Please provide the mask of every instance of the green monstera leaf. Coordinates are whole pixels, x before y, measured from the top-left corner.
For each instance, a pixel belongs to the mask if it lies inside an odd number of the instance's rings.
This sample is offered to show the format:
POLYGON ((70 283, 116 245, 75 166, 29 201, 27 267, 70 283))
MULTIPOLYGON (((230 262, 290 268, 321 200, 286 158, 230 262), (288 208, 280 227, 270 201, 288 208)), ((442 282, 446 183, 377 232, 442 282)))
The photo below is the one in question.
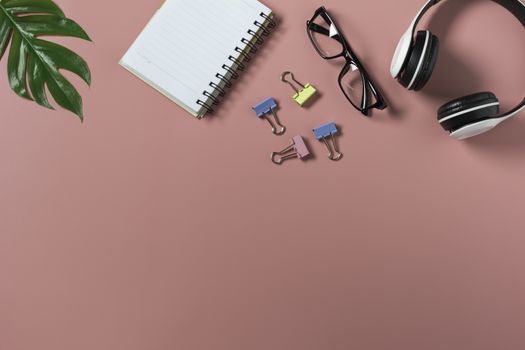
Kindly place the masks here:
POLYGON ((0 61, 8 50, 8 61, 7 66, 9 83, 13 91, 20 96, 33 101, 47 108, 53 109, 47 98, 46 87, 58 105, 74 113, 83 121, 82 99, 73 85, 61 74, 60 70, 67 70, 79 76, 90 86, 91 76, 89 68, 85 60, 71 50, 52 42, 40 39, 41 36, 59 36, 74 37, 90 41, 89 35, 76 23, 65 17, 63 12, 52 0, 0 0, 0 61))

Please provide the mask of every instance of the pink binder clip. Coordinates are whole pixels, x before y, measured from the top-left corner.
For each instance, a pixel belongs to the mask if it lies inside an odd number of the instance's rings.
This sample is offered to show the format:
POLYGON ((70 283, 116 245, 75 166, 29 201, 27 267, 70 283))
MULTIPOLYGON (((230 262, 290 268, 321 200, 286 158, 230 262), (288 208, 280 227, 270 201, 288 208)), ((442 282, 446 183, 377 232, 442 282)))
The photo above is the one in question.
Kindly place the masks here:
POLYGON ((292 138, 292 144, 286 148, 281 151, 277 152, 273 152, 271 155, 271 159, 274 164, 281 165, 285 161, 289 159, 298 158, 303 160, 309 156, 310 152, 306 144, 301 136, 299 135, 292 138))

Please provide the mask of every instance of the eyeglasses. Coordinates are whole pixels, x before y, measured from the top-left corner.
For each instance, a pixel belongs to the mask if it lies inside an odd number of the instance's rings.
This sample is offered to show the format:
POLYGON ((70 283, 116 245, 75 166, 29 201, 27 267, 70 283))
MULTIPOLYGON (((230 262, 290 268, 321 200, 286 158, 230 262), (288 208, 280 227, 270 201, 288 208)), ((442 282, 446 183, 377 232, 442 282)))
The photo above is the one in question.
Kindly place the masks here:
POLYGON ((384 110, 387 106, 385 100, 352 50, 348 42, 325 8, 321 6, 315 13, 311 20, 307 21, 307 32, 311 42, 316 50, 323 59, 328 60, 340 58, 344 58, 346 62, 339 76, 339 85, 347 100, 358 110, 367 117, 372 109, 384 110))

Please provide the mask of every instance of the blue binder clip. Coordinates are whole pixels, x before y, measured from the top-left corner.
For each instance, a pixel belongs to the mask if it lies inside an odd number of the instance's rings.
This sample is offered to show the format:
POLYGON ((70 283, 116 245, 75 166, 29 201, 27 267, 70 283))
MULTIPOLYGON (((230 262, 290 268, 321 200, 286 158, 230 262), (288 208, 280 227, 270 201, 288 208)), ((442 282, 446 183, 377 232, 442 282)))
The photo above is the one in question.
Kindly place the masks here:
POLYGON ((328 149, 329 153, 329 159, 336 161, 340 160, 344 155, 339 151, 335 137, 338 132, 337 126, 334 122, 330 122, 330 123, 322 125, 314 129, 313 130, 314 135, 317 140, 323 141, 328 149), (329 143, 331 139, 331 144, 329 143))
POLYGON ((264 100, 252 108, 258 118, 263 118, 268 121, 272 128, 272 132, 277 135, 282 135, 286 132, 286 127, 281 124, 277 115, 275 111, 277 107, 277 102, 271 97, 269 97, 264 100), (273 116, 275 122, 273 122, 267 117, 270 112, 273 116))

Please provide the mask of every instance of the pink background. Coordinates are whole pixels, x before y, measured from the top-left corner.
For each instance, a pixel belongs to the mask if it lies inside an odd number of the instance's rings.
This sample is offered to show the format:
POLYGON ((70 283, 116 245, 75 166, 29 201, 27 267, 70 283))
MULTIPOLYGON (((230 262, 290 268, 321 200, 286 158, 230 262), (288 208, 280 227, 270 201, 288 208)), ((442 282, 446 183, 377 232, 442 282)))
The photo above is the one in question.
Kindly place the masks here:
POLYGON ((508 108, 522 98, 525 54, 523 28, 508 12, 489 1, 446 1, 424 21, 443 42, 434 78, 424 94, 406 92, 388 76, 391 55, 399 37, 424 1, 325 1, 349 39, 392 103, 392 108, 366 120, 349 106, 335 85, 339 67, 320 60, 305 35, 305 23, 320 3, 312 0, 266 1, 280 19, 281 25, 230 94, 217 116, 199 122, 116 65, 161 1, 92 1, 62 0, 58 3, 91 34, 95 44, 62 40, 88 59, 95 78, 91 90, 74 80, 85 98, 85 124, 65 111, 50 112, 17 98, 8 88, 5 73, 1 74, 0 166, 0 350, 259 349, 263 350, 519 349, 525 348, 525 287, 524 220, 525 126, 523 119, 513 120, 489 135, 465 143, 451 141, 435 121, 435 109, 452 97, 491 88, 508 108), (299 79, 313 83, 323 95, 308 111, 295 106, 288 87, 278 81, 281 71, 292 69, 299 79), (296 133, 308 137, 316 158, 304 163, 295 159, 278 168, 269 161, 270 151, 282 149, 296 133), (343 130, 338 142, 346 157, 339 163, 328 161, 324 145, 311 139, 311 127, 334 119, 343 130), (282 104, 278 115, 289 130, 284 137, 272 136, 267 124, 254 118, 249 106, 271 94, 282 104))

